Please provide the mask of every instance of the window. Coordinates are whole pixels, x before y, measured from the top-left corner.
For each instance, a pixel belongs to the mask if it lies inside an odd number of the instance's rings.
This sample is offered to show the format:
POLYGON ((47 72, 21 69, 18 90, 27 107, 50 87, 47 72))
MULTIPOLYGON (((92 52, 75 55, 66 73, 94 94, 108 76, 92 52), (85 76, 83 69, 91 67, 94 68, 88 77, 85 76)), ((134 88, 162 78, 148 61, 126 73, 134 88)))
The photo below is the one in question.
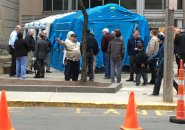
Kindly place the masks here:
POLYGON ((68 10, 68 0, 43 0, 43 10, 46 11, 61 10, 68 10))
MULTIPOLYGON (((68 10, 68 0, 64 0, 64 5, 63 10, 68 10)), ((62 1, 63 0, 61 0, 61 1, 62 1)))
POLYGON ((183 4, 183 0, 177 0, 177 9, 183 9, 183 5, 181 4, 183 4))
MULTIPOLYGON (((137 0, 120 0, 120 6, 121 6, 128 9, 136 9, 136 4, 137 0)), ((145 0, 145 1, 146 1, 147 0, 145 0)))
POLYGON ((63 1, 61 0, 53 0, 53 10, 62 10, 63 1))
POLYGON ((48 11, 52 10, 52 0, 43 0, 43 9, 44 11, 48 11))
POLYGON ((77 2, 76 0, 72 0, 72 10, 76 10, 76 6, 77 2))
POLYGON ((115 3, 115 4, 119 4, 119 0, 104 0, 104 4, 115 3))
POLYGON ((163 5, 162 7, 163 3, 163 0, 145 0, 145 9, 163 9, 163 5))
POLYGON ((92 8, 98 6, 102 6, 103 3, 102 0, 91 0, 91 4, 90 7, 92 8))

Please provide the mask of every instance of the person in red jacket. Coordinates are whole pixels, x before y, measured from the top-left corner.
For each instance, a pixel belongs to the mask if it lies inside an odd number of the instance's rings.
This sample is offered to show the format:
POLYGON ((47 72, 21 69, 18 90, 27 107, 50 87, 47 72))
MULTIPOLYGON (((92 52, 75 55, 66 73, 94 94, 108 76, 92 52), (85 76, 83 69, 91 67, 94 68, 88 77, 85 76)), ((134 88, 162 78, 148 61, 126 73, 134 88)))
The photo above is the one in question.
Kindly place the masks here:
POLYGON ((106 79, 110 79, 110 58, 108 54, 108 47, 109 43, 113 38, 114 40, 114 36, 109 33, 109 29, 105 28, 102 30, 103 36, 101 42, 101 47, 103 54, 103 60, 104 64, 105 76, 104 78, 106 79))

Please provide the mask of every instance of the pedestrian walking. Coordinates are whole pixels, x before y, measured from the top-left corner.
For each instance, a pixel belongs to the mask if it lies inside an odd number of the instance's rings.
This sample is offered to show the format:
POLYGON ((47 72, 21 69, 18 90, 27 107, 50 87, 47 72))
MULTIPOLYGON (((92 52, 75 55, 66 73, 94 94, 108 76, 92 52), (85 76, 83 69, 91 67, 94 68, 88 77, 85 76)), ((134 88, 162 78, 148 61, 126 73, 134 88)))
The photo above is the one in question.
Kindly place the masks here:
POLYGON ((56 40, 59 44, 64 46, 66 50, 66 58, 65 75, 65 79, 66 81, 70 81, 71 78, 73 81, 77 81, 78 79, 80 67, 80 55, 81 57, 80 48, 80 44, 81 43, 77 42, 77 36, 74 34, 72 34, 70 38, 70 41, 66 42, 63 41, 57 38, 56 39, 56 40))
POLYGON ((30 50, 30 47, 28 43, 23 39, 23 35, 22 32, 20 32, 17 34, 17 38, 19 38, 15 41, 14 45, 15 49, 16 65, 16 76, 17 78, 21 77, 22 79, 26 79, 26 69, 27 59, 27 55, 30 50))
POLYGON ((148 83, 147 68, 148 56, 144 50, 143 49, 143 45, 142 43, 138 43, 137 47, 138 49, 138 54, 136 54, 135 59, 135 65, 136 81, 136 86, 139 86, 140 84, 140 80, 142 75, 143 81, 144 81, 142 85, 146 85, 148 83))
POLYGON ((15 50, 14 45, 16 38, 17 40, 17 35, 21 30, 21 26, 20 25, 16 25, 15 30, 11 32, 9 39, 9 52, 11 56, 11 65, 9 75, 9 77, 15 76, 16 74, 16 63, 15 50))
POLYGON ((129 56, 129 60, 130 64, 129 63, 130 69, 130 78, 127 80, 125 81, 134 81, 134 77, 135 63, 135 57, 138 52, 137 48, 137 44, 140 43, 142 43, 144 46, 144 43, 142 39, 141 39, 139 35, 139 31, 137 30, 136 29, 133 33, 133 35, 129 40, 127 46, 127 52, 129 56))
POLYGON ((115 30, 115 37, 114 39, 110 41, 108 48, 108 53, 110 57, 111 73, 111 82, 114 83, 115 83, 115 74, 117 78, 117 83, 120 83, 121 81, 122 64, 122 63, 124 56, 124 44, 123 40, 120 39, 121 35, 121 34, 120 30, 115 30))
MULTIPOLYGON (((151 59, 152 61, 154 57, 155 60, 155 58, 159 58, 157 72, 157 76, 153 90, 152 94, 150 95, 153 96, 158 96, 160 91, 161 83, 163 78, 164 72, 163 73, 164 65, 164 43, 160 49, 157 54, 156 54, 151 57, 150 56, 149 63, 151 59)), ((173 82, 173 86, 176 90, 178 93, 178 85, 176 81, 174 79, 173 82)))
POLYGON ((101 40, 101 47, 103 54, 103 61, 104 65, 105 75, 104 79, 109 79, 110 77, 110 58, 108 54, 108 47, 109 43, 113 38, 114 40, 114 36, 109 33, 109 29, 105 28, 102 30, 103 36, 101 40))

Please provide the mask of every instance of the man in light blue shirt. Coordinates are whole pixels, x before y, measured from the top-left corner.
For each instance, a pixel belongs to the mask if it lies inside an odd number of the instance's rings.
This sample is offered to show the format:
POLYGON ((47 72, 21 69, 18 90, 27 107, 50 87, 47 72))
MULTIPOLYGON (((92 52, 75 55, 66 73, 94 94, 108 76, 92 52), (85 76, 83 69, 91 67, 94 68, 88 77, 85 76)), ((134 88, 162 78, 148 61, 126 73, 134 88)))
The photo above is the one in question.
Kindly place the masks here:
POLYGON ((14 43, 17 38, 17 33, 21 31, 21 26, 20 25, 16 25, 15 30, 11 32, 13 33, 10 34, 9 43, 9 50, 11 57, 12 61, 11 59, 11 66, 9 74, 10 77, 14 76, 16 73, 16 61, 15 54, 14 43))

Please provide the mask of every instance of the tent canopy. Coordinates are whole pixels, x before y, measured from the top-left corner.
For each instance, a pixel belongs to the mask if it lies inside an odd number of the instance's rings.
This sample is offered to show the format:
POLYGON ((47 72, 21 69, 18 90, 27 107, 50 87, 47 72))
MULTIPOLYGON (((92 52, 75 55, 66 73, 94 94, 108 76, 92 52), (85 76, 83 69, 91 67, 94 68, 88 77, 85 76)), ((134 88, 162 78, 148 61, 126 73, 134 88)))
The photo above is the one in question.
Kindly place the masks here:
POLYGON ((71 13, 66 13, 62 14, 54 15, 48 17, 38 20, 28 23, 25 24, 24 28, 27 29, 31 28, 38 29, 45 29, 47 24, 49 24, 53 23, 54 20, 60 18, 61 18, 74 13, 75 12, 69 12, 71 13))
MULTIPOLYGON (((110 32, 116 29, 120 29, 124 40, 125 54, 124 60, 123 61, 123 65, 127 65, 129 64, 129 60, 127 52, 127 45, 129 38, 131 38, 134 30, 137 29, 139 30, 141 38, 144 40, 145 44, 145 49, 147 45, 149 40, 149 29, 147 20, 144 17, 130 11, 116 4, 109 4, 102 6, 98 6, 94 8, 87 9, 88 19, 88 27, 93 34, 94 34, 99 46, 99 53, 96 58, 96 66, 99 67, 103 66, 103 58, 101 48, 102 29, 107 28, 111 31, 110 32)), ((84 20, 83 19, 83 15, 81 11, 79 11, 74 13, 67 16, 61 18, 55 19, 51 26, 50 37, 51 42, 52 40, 51 62, 51 66, 59 70, 63 70, 63 66, 62 62, 63 56, 63 47, 58 44, 55 40, 56 37, 61 38, 59 39, 65 40, 67 35, 68 31, 74 31, 77 35, 78 41, 81 41, 82 37, 83 24, 84 20)))

